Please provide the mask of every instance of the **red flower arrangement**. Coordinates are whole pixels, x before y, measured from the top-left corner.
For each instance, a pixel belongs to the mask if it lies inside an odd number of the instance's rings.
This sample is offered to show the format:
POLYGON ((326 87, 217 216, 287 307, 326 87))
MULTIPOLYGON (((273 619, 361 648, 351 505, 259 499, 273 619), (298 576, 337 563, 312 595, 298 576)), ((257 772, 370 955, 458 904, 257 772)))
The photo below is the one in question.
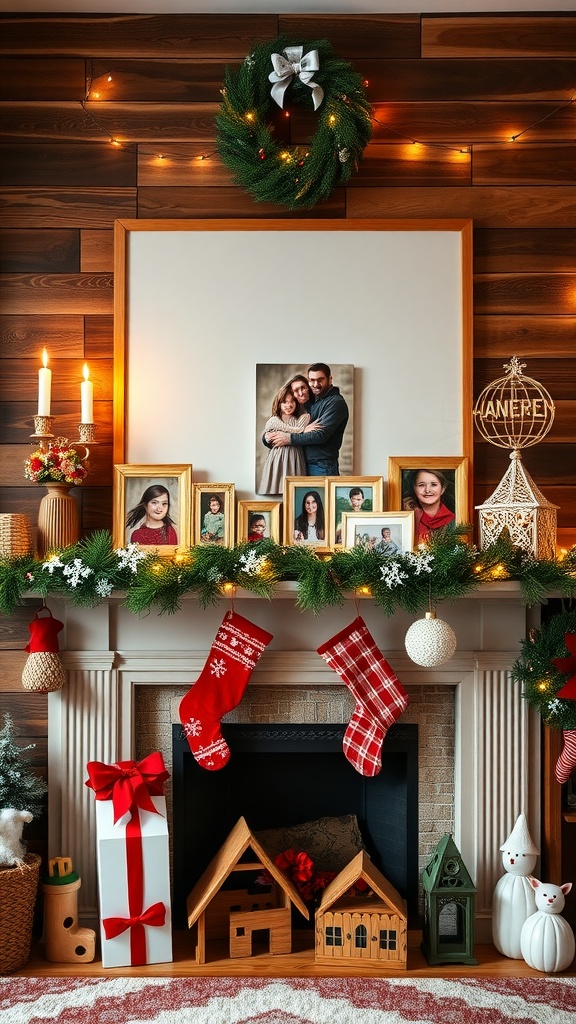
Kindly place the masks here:
MULTIPOLYGON (((318 893, 325 889, 335 876, 337 872, 317 870, 312 859, 303 851, 297 851, 291 847, 275 856, 275 863, 294 884, 299 893, 306 902, 312 902, 318 893)), ((273 879, 266 870, 257 877, 258 884, 269 886, 273 884, 273 879)))
POLYGON ((83 460, 78 453, 65 438, 57 438, 44 450, 36 450, 24 462, 24 474, 26 478, 38 483, 51 482, 61 482, 71 484, 80 484, 87 474, 83 460))

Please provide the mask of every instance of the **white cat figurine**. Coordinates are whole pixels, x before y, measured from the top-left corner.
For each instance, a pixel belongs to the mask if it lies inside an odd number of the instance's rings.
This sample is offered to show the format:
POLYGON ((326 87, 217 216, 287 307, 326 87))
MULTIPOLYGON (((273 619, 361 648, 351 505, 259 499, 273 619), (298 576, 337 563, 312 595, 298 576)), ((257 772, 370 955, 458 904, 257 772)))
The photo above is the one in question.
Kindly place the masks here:
POLYGON ((565 902, 565 896, 571 891, 572 883, 566 883, 560 886, 549 883, 543 883, 531 876, 529 880, 535 892, 537 910, 524 924, 521 935, 521 948, 523 958, 530 967, 546 973, 554 973, 565 970, 573 961, 576 950, 574 934, 569 924, 561 915, 565 902))
POLYGON ((502 863, 506 873, 497 882, 494 893, 492 907, 492 931, 494 946, 505 956, 516 959, 522 959, 520 937, 524 923, 536 910, 535 896, 529 878, 536 865, 538 851, 530 836, 525 815, 521 813, 518 817, 512 831, 501 847, 502 863))

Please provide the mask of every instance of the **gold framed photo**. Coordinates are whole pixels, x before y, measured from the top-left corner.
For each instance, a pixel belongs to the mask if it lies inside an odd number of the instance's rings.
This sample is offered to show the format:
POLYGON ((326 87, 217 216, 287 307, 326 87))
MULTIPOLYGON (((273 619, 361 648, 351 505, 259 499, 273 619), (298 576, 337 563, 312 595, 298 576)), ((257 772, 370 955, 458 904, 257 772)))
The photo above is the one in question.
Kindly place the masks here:
POLYGON ((414 527, 415 533, 414 541, 416 545, 427 540, 431 531, 444 527, 450 523, 467 524, 469 520, 468 458, 464 457, 389 457, 389 508, 414 512, 415 523, 414 527))
POLYGON ((383 510, 383 476, 339 476, 326 478, 328 489, 330 516, 328 535, 329 546, 333 548, 344 544, 342 532, 342 516, 344 512, 353 513, 379 511, 383 510))
POLYGON ((329 527, 329 502, 327 477, 285 477, 284 486, 284 521, 283 532, 285 545, 303 544, 312 546, 319 551, 329 551, 328 537, 329 527))
POLYGON ((191 503, 192 465, 115 465, 114 470, 113 501, 113 546, 124 548, 129 543, 138 543, 144 550, 155 551, 164 558, 173 555, 177 549, 189 547, 191 542, 191 503))
POLYGON ((270 539, 280 544, 280 509, 281 503, 276 501, 241 500, 237 502, 238 508, 237 543, 248 542, 252 543, 261 540, 270 539))
POLYGON ((201 483, 194 486, 195 503, 194 532, 194 544, 209 543, 230 547, 234 546, 234 507, 235 485, 231 483, 201 483))
POLYGON ((414 542, 414 513, 405 511, 391 512, 375 511, 371 512, 342 512, 342 530, 343 544, 344 548, 362 547, 368 550, 373 550, 383 555, 404 554, 413 550, 414 542))

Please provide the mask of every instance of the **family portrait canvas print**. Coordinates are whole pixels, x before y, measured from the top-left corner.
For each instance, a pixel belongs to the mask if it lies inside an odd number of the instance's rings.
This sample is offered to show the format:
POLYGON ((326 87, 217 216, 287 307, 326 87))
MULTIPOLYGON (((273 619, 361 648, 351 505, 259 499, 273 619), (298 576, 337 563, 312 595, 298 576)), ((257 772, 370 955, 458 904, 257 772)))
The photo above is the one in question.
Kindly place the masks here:
POLYGON ((349 475, 352 471, 353 450, 354 368, 351 364, 331 364, 314 362, 307 365, 295 364, 256 364, 256 436, 255 487, 258 494, 282 495, 285 477, 349 475))

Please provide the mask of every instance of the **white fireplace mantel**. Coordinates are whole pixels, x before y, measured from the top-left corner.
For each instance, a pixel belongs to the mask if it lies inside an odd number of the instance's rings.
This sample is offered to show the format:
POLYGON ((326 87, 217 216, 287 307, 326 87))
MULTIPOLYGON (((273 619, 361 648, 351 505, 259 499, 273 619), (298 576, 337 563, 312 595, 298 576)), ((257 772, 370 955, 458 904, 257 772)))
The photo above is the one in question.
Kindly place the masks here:
MULTIPOLYGON (((400 611, 388 619, 368 598, 358 608, 380 648, 404 684, 455 686, 456 705, 454 838, 477 886, 477 941, 490 941, 492 895, 495 882, 502 872, 499 849, 521 810, 527 814, 533 836, 538 844, 540 819, 540 734, 538 720, 509 676, 529 619, 516 584, 491 584, 454 603, 439 605, 436 612, 457 632, 458 650, 453 658, 441 668, 425 669, 414 664, 406 654, 402 641, 414 617, 400 611)), ((61 658, 68 672, 67 686, 49 696, 49 856, 70 855, 81 874, 80 915, 85 923, 97 921, 94 797, 85 785, 87 761, 97 760, 109 763, 135 756, 134 715, 136 688, 143 686, 190 686, 198 676, 229 602, 203 610, 191 599, 174 615, 133 615, 115 598, 93 609, 82 609, 63 603, 54 609, 67 628, 61 658)), ((316 616, 296 608, 294 585, 284 584, 278 602, 236 594, 235 609, 275 635, 252 675, 249 686, 338 686, 338 678, 316 652, 320 644, 348 624, 358 614, 352 601, 316 616)))

